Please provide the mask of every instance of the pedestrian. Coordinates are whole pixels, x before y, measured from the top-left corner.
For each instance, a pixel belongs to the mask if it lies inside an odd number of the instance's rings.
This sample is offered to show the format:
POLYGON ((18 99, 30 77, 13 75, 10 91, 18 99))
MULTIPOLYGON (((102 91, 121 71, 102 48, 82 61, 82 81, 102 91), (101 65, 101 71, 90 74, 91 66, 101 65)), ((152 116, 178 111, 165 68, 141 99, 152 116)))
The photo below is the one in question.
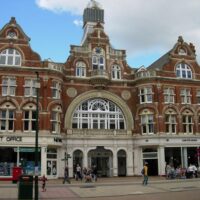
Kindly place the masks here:
POLYGON ((42 192, 46 192, 46 183, 47 179, 45 175, 43 175, 41 179, 42 183, 42 192))
POLYGON ((79 178, 82 182, 82 179, 81 168, 79 164, 77 164, 76 169, 76 178, 77 182, 79 178))
POLYGON ((143 185, 147 185, 148 183, 148 164, 146 161, 143 168, 144 170, 143 178, 144 177, 143 181, 143 185))
POLYGON ((71 183, 69 178, 69 174, 68 167, 67 165, 64 170, 64 176, 63 183, 64 185, 66 181, 70 184, 71 183))
POLYGON ((92 170, 92 176, 95 183, 97 180, 97 166, 95 165, 93 165, 92 170))

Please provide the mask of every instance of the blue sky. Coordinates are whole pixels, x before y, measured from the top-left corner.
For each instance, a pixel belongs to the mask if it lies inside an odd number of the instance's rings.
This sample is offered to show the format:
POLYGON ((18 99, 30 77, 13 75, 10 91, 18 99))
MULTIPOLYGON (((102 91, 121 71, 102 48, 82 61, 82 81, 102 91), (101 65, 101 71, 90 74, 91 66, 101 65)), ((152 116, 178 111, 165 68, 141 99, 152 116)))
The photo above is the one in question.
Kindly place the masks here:
MULTIPOLYGON (((200 45, 200 19, 199 15, 200 5, 200 0, 173 0, 173 4, 168 3, 171 0, 147 0, 98 0, 105 11, 105 31, 110 38, 110 42, 114 48, 127 50, 127 60, 129 65, 133 67, 147 66, 171 49, 177 41, 179 35, 182 35, 186 42, 192 42, 196 47, 198 55, 200 45)), ((31 39, 30 43, 33 50, 41 55, 42 60, 50 58, 56 62, 65 62, 69 54, 70 45, 80 45, 83 33, 82 26, 76 23, 82 20, 82 13, 89 0, 2 0, 1 4, 0 21, 0 29, 9 21, 12 16, 16 18, 17 22, 31 39)))

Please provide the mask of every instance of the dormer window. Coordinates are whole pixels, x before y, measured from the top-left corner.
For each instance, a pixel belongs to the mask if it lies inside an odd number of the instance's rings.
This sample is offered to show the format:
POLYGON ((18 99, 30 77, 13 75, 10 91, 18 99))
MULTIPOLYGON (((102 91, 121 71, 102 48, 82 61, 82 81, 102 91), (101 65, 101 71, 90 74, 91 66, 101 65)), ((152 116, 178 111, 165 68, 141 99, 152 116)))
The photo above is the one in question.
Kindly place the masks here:
POLYGON ((112 79, 115 80, 120 80, 121 78, 121 70, 120 66, 116 65, 113 65, 112 68, 112 79))
POLYGON ((86 64, 84 62, 80 61, 76 63, 76 76, 79 77, 86 77, 86 64))
POLYGON ((181 63, 177 65, 176 70, 176 76, 180 78, 191 79, 192 77, 192 71, 190 67, 185 63, 181 63))
POLYGON ((178 52, 179 55, 187 55, 187 53, 185 49, 181 48, 180 48, 178 52))
POLYGON ((93 51, 92 62, 93 70, 104 70, 105 68, 105 57, 104 52, 102 48, 96 47, 93 51))
POLYGON ((0 54, 0 65, 4 65, 19 66, 21 65, 21 56, 19 52, 15 49, 10 48, 8 49, 3 50, 0 54))
POLYGON ((16 32, 12 31, 9 31, 7 35, 7 38, 13 39, 17 39, 17 35, 16 32))

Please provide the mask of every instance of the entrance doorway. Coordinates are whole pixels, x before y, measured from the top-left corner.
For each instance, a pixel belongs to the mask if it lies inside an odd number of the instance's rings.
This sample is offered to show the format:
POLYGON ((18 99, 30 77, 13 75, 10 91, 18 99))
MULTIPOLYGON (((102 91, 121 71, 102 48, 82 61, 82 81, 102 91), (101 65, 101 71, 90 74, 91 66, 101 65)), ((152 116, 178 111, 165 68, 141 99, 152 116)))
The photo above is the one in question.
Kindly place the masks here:
POLYGON ((104 149, 104 147, 98 147, 94 150, 89 151, 88 155, 89 161, 89 166, 91 167, 95 165, 97 169, 97 175, 100 177, 107 177, 112 176, 112 156, 112 152, 109 150, 104 149))
POLYGON ((119 150, 117 154, 118 160, 118 176, 126 176, 126 152, 123 150, 119 150))
POLYGON ((73 157, 73 173, 74 177, 76 173, 76 169, 77 163, 83 170, 83 152, 80 150, 76 150, 75 152, 74 150, 73 157))
POLYGON ((151 176, 157 176, 158 174, 158 161, 157 148, 143 148, 143 165, 146 161, 148 164, 148 175, 151 176))

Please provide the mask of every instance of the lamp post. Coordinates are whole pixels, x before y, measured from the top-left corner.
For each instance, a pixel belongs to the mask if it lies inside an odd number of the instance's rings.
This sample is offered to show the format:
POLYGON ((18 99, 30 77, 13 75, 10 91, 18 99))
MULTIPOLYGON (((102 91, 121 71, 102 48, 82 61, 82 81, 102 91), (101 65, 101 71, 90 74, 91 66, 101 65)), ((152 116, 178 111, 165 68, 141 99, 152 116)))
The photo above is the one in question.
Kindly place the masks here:
POLYGON ((38 120, 39 116, 39 90, 40 86, 39 79, 39 74, 40 73, 36 72, 37 78, 36 87, 35 85, 36 91, 36 127, 35 144, 35 200, 38 200, 38 176, 39 172, 38 167, 38 140, 39 124, 39 118, 38 120))

